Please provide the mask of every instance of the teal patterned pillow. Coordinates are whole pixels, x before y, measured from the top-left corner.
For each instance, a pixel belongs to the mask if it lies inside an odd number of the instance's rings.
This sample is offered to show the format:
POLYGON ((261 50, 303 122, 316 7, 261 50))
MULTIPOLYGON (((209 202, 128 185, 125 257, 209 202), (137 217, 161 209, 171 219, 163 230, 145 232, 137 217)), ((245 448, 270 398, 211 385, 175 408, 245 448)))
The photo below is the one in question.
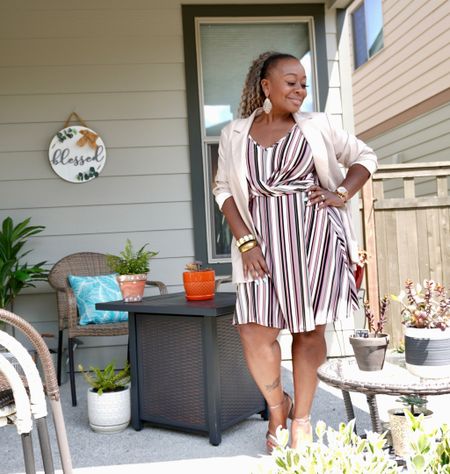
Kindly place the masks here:
POLYGON ((68 279, 76 298, 80 319, 80 325, 109 323, 113 323, 127 321, 128 317, 128 312, 108 311, 102 311, 94 309, 96 303, 121 300, 122 296, 115 274, 110 275, 92 276, 79 276, 69 275, 68 279))

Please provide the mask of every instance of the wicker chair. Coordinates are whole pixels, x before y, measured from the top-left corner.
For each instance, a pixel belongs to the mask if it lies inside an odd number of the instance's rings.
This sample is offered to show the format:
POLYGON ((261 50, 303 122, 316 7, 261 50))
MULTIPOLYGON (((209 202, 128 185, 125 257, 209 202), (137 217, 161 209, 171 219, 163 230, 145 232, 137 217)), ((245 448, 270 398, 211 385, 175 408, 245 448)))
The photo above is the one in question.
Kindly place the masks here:
MULTIPOLYGON (((95 324, 80 326, 75 296, 68 282, 68 275, 87 276, 92 276, 110 274, 112 270, 108 267, 105 254, 86 252, 80 252, 65 257, 58 261, 50 271, 48 279, 49 283, 56 291, 59 329, 58 340, 57 369, 58 385, 61 380, 61 368, 63 344, 63 331, 68 328, 68 343, 69 371, 71 388, 72 406, 77 406, 75 379, 74 353, 75 338, 83 336, 115 336, 128 334, 128 323, 95 324)), ((167 289, 164 283, 157 281, 147 281, 147 286, 155 286, 159 288, 160 294, 167 294, 167 289)))
MULTIPOLYGON (((31 441, 31 421, 30 414, 33 413, 39 435, 40 446, 43 454, 44 468, 46 473, 54 471, 49 439, 46 424, 46 407, 45 400, 39 400, 40 396, 38 386, 41 382, 35 366, 26 352, 22 347, 23 355, 18 350, 20 344, 7 334, 2 333, 2 344, 9 345, 16 357, 20 359, 19 363, 26 362, 26 358, 30 359, 22 368, 29 367, 25 372, 30 390, 30 401, 16 371, 16 381, 11 377, 12 373, 0 374, 0 407, 8 411, 8 418, 12 417, 22 438, 24 453, 26 472, 35 472, 34 465, 34 456, 31 441), (21 404, 28 405, 21 408, 21 404), (36 406, 38 401, 40 406, 36 406)), ((0 308, 0 321, 5 322, 23 333, 35 348, 43 369, 45 393, 49 400, 52 413, 62 467, 64 474, 72 474, 72 463, 60 398, 60 394, 55 371, 50 353, 46 343, 36 329, 26 321, 13 313, 0 308)), ((3 369, 8 368, 3 363, 3 369)))

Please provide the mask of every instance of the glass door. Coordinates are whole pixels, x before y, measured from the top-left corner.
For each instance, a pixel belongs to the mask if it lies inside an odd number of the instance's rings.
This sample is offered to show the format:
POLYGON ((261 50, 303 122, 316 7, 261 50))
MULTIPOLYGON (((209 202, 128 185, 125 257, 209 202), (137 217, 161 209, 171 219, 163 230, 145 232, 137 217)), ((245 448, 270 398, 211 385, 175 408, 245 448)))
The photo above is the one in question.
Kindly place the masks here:
POLYGON ((308 96, 302 107, 302 111, 317 111, 317 79, 314 38, 314 23, 312 17, 265 17, 240 19, 234 18, 196 18, 197 68, 198 72, 202 147, 204 174, 207 241, 209 263, 219 263, 229 261, 230 257, 231 233, 214 199, 211 189, 217 169, 219 139, 222 128, 232 120, 238 117, 238 111, 243 84, 251 62, 264 51, 276 51, 292 54, 299 58, 306 71, 308 82, 308 96))

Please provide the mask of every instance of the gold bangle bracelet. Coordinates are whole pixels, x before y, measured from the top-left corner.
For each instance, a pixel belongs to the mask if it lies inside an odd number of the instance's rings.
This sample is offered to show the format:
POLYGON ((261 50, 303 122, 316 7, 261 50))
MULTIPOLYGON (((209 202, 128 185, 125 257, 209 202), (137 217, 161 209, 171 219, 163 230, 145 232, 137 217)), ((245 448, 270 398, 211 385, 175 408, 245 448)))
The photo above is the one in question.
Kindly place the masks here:
POLYGON ((335 192, 335 193, 345 204, 347 201, 347 196, 344 194, 339 192, 335 192))
POLYGON ((255 239, 251 241, 247 242, 239 246, 239 251, 242 253, 244 253, 254 248, 258 245, 255 239))
POLYGON ((236 247, 238 247, 239 250, 242 246, 249 244, 250 243, 256 242, 257 243, 256 239, 254 238, 252 239, 242 243, 236 247))
POLYGON ((248 234, 236 240, 236 245, 238 248, 242 245, 250 241, 252 241, 256 240, 253 234, 248 234))

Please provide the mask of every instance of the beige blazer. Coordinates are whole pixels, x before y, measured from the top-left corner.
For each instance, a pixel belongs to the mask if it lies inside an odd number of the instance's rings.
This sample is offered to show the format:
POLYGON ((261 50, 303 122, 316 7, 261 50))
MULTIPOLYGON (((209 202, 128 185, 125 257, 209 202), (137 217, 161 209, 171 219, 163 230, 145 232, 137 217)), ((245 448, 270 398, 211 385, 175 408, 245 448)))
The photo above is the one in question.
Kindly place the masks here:
MULTIPOLYGON (((322 113, 296 113, 294 117, 311 149, 317 174, 322 187, 334 192, 342 182, 344 177, 340 164, 347 168, 356 163, 365 166, 372 175, 377 170, 377 159, 372 149, 354 136, 343 130, 332 126, 327 115, 322 113)), ((248 207, 249 199, 247 177, 246 154, 247 138, 254 118, 261 113, 261 109, 257 109, 249 118, 235 120, 223 128, 220 139, 218 166, 213 193, 220 209, 227 198, 232 196, 245 223, 253 234, 255 231, 248 207)), ((348 249, 350 258, 353 263, 358 263, 358 247, 352 219, 350 206, 348 202, 345 207, 339 209, 347 239, 348 249)), ((233 272, 233 282, 238 283, 252 280, 252 277, 244 278, 241 254, 236 247, 234 237, 231 247, 231 253, 233 272)))

